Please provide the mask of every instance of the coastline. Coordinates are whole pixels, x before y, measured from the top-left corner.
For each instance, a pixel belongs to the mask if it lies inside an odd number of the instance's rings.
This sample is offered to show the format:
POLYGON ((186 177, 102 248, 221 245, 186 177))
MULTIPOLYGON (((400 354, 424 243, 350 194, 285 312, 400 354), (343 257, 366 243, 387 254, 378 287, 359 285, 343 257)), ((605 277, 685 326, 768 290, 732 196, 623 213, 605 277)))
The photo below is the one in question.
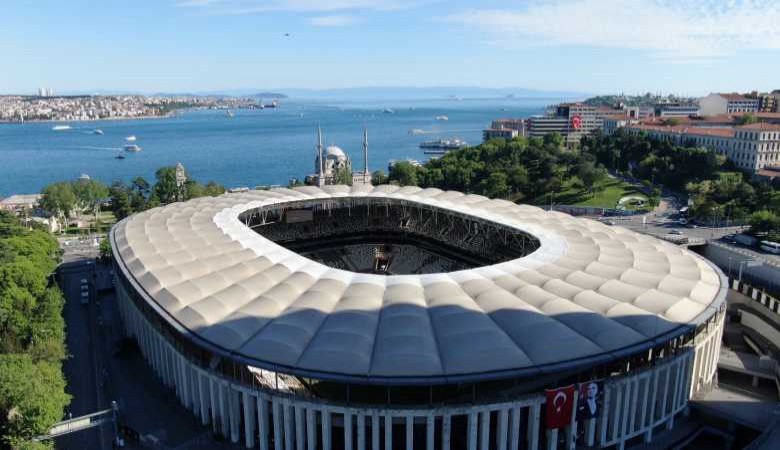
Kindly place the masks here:
MULTIPOLYGON (((0 125, 21 125, 31 123, 75 123, 98 122, 124 120, 140 120, 163 119, 176 117, 176 112, 171 112, 164 115, 150 115, 127 117, 115 117, 91 119, 73 119, 69 120, 47 119, 36 119, 20 121, 16 121, 0 120, 0 125)), ((191 108, 178 109, 177 111, 183 111, 191 108)))

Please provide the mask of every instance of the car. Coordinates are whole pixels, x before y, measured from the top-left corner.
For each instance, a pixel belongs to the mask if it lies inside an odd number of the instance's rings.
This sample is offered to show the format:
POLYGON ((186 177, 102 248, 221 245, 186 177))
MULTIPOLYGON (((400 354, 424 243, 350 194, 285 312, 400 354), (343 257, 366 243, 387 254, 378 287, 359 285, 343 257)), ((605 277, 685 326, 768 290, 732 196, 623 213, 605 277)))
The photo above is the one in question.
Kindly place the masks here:
POLYGON ((670 230, 669 234, 676 235, 683 235, 684 233, 682 231, 674 229, 676 230, 670 230))
POLYGON ((88 282, 88 280, 86 279, 81 279, 80 281, 81 285, 86 285, 88 282))
POLYGON ((81 287, 81 291, 84 292, 88 292, 89 288, 90 287, 86 284, 82 284, 81 287))
POLYGON ((88 304, 89 302, 89 293, 87 292, 82 292, 81 295, 81 304, 88 304))

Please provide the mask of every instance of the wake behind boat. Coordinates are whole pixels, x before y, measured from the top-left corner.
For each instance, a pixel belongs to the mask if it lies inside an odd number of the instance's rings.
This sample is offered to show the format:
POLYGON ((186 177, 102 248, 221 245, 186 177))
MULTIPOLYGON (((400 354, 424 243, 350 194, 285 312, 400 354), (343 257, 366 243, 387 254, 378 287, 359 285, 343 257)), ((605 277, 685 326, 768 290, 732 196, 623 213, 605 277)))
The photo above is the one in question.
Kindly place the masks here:
POLYGON ((54 131, 59 131, 70 130, 72 126, 68 125, 56 125, 51 129, 54 131))
POLYGON ((129 142, 133 142, 137 139, 135 135, 130 135, 125 138, 125 140, 129 142))

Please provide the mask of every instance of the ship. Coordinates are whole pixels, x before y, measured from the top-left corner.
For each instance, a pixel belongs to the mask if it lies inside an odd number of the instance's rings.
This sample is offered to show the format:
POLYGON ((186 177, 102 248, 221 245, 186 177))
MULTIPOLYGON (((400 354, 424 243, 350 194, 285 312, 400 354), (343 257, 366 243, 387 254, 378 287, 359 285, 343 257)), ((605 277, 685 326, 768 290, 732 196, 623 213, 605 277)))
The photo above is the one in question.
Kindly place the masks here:
POLYGON ((382 113, 387 114, 393 114, 395 111, 389 108, 386 108, 382 110, 382 113))
POLYGON ((94 129, 92 133, 96 135, 103 135, 104 133, 103 131, 99 129, 94 129))
POLYGON ((129 142, 133 142, 137 139, 135 135, 130 135, 125 138, 125 140, 129 142))
POLYGON ((231 111, 229 109, 226 111, 226 115, 229 117, 234 117, 235 114, 231 111))
POLYGON ((143 149, 139 146, 134 144, 127 144, 129 145, 125 145, 124 150, 127 152, 138 152, 142 150, 143 149))
POLYGON ((72 129, 70 125, 54 125, 56 126, 52 127, 52 130, 57 131, 61 131, 68 130, 72 129))
POLYGON ((455 150, 463 148, 468 146, 468 143, 459 139, 455 138, 456 139, 438 139, 438 140, 422 142, 419 147, 423 149, 448 150, 455 150))
POLYGON ((447 121, 449 120, 448 116, 444 115, 440 115, 435 117, 435 120, 440 121, 447 121))

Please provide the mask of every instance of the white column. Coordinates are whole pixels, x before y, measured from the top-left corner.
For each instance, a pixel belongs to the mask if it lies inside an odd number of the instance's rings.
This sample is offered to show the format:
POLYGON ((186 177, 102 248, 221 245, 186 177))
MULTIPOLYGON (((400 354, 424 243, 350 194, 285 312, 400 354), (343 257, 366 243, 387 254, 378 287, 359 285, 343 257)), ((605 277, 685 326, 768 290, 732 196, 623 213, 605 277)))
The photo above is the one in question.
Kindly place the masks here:
POLYGON ((648 428, 643 439, 646 444, 652 442, 653 429, 655 425, 655 415, 658 391, 658 385, 660 370, 656 368, 652 372, 652 382, 648 396, 650 400, 650 408, 648 413, 649 417, 648 428))
POLYGON ((480 445, 479 444, 480 450, 489 450, 490 436, 490 411, 480 411, 479 423, 480 445))
POLYGON ((203 378, 206 376, 198 371, 197 375, 199 390, 200 412, 201 418, 201 422, 204 426, 209 423, 209 405, 207 399, 208 380, 203 378))
POLYGON ((432 414, 426 417, 426 450, 435 450, 435 415, 432 414))
POLYGON ((407 414, 405 417, 405 423, 406 445, 406 450, 413 450, 413 435, 414 417, 407 414))
POLYGON ((528 421, 528 433, 527 437, 528 441, 528 450, 534 450, 538 449, 541 408, 541 403, 534 403, 529 412, 528 421))
POLYGON ((227 438, 230 438, 229 434, 230 432, 228 411, 229 407, 228 402, 227 390, 226 386, 224 382, 218 382, 219 392, 219 401, 221 424, 222 427, 221 434, 227 438))
POLYGON ((450 450, 451 432, 451 414, 445 413, 442 417, 442 450, 450 450))
POLYGON ((294 441, 293 418, 293 411, 292 407, 289 403, 285 401, 282 405, 283 414, 284 420, 283 428, 284 438, 284 446, 285 450, 294 450, 294 441))
POLYGON ((520 431, 521 409, 519 405, 514 405, 511 410, 511 417, 510 419, 511 423, 510 450, 517 450, 520 444, 520 431))
POLYGON ((343 412, 343 418, 344 426, 343 424, 344 434, 344 446, 345 450, 352 450, 353 446, 352 421, 352 414, 348 411, 343 412))
POLYGON ((316 410, 310 407, 307 407, 306 412, 306 420, 307 442, 307 450, 316 450, 317 441, 316 426, 316 410))
POLYGON ((647 419, 646 421, 647 414, 648 400, 651 380, 650 377, 643 377, 640 381, 642 384, 641 404, 640 409, 639 428, 641 429, 647 426, 647 419))
POLYGON ((579 390, 575 388, 574 395, 572 405, 572 410, 570 423, 568 427, 566 427, 565 434, 566 447, 570 450, 574 450, 576 445, 577 426, 576 417, 576 410, 579 398, 579 390))
POLYGON ((255 420, 256 402, 253 396, 248 393, 247 391, 242 392, 243 398, 244 428, 245 440, 246 448, 253 448, 255 444, 255 432, 256 418, 255 420))
POLYGON ((631 380, 625 382, 621 388, 622 391, 624 391, 623 402, 621 414, 621 423, 619 432, 620 444, 619 442, 620 448, 622 448, 626 439, 625 437, 627 433, 626 429, 628 421, 629 413, 630 413, 629 409, 631 398, 632 389, 631 388, 631 380))
POLYGON ((259 446, 260 450, 268 450, 269 421, 268 408, 268 403, 266 399, 259 394, 256 401, 257 405, 257 420, 258 424, 259 446))
POLYGON ((303 410, 300 405, 295 405, 294 408, 295 417, 296 445, 296 450, 305 450, 304 423, 304 419, 303 410))
POLYGON ((595 436, 597 418, 593 418, 588 420, 587 420, 585 441, 587 446, 593 447, 595 443, 595 436))
POLYGON ((323 450, 331 450, 331 412, 326 408, 321 411, 322 417, 322 428, 323 450))
POLYGON ((468 416, 468 425, 467 434, 468 450, 477 450, 477 429, 478 417, 477 412, 471 412, 468 416))
POLYGON ((229 412, 231 439, 232 443, 238 443, 240 439, 240 396, 238 391, 234 389, 229 385, 226 386, 229 402, 229 412))
POLYGON ((509 410, 503 409, 498 412, 498 416, 497 431, 496 442, 498 450, 507 450, 508 428, 508 420, 509 410))
POLYGON ((607 385, 605 382, 604 387, 604 392, 605 390, 602 406, 603 404, 602 410, 599 414, 598 424, 597 425, 599 433, 599 444, 603 446, 606 442, 608 425, 610 416, 608 414, 614 414, 614 411, 610 410, 610 398, 612 390, 612 385, 607 385))
POLYGON ((357 413, 357 441, 358 439, 357 446, 358 450, 366 450, 365 427, 365 415, 361 413, 357 413))
POLYGON ((638 377, 634 377, 631 384, 631 391, 632 389, 630 408, 630 412, 628 428, 628 433, 632 433, 635 429, 635 424, 637 412, 637 406, 639 390, 639 381, 638 377))
POLYGON ((215 379, 212 375, 208 375, 209 391, 210 403, 211 417, 212 429, 216 431, 218 430, 218 397, 218 387, 217 383, 215 379))
POLYGON ((380 450, 380 427, 379 416, 375 411, 372 415, 372 450, 380 450))
POLYGON ((546 431, 547 437, 547 450, 556 450, 557 448, 558 434, 558 430, 557 428, 555 429, 549 429, 546 431))
POLYGON ((386 413, 384 422, 385 428, 384 440, 385 444, 385 449, 392 449, 393 434, 392 423, 392 416, 387 411, 386 413))
POLYGON ((284 422, 282 410, 282 406, 279 399, 274 398, 272 403, 273 417, 274 448, 276 450, 281 450, 283 447, 283 424, 284 422))

